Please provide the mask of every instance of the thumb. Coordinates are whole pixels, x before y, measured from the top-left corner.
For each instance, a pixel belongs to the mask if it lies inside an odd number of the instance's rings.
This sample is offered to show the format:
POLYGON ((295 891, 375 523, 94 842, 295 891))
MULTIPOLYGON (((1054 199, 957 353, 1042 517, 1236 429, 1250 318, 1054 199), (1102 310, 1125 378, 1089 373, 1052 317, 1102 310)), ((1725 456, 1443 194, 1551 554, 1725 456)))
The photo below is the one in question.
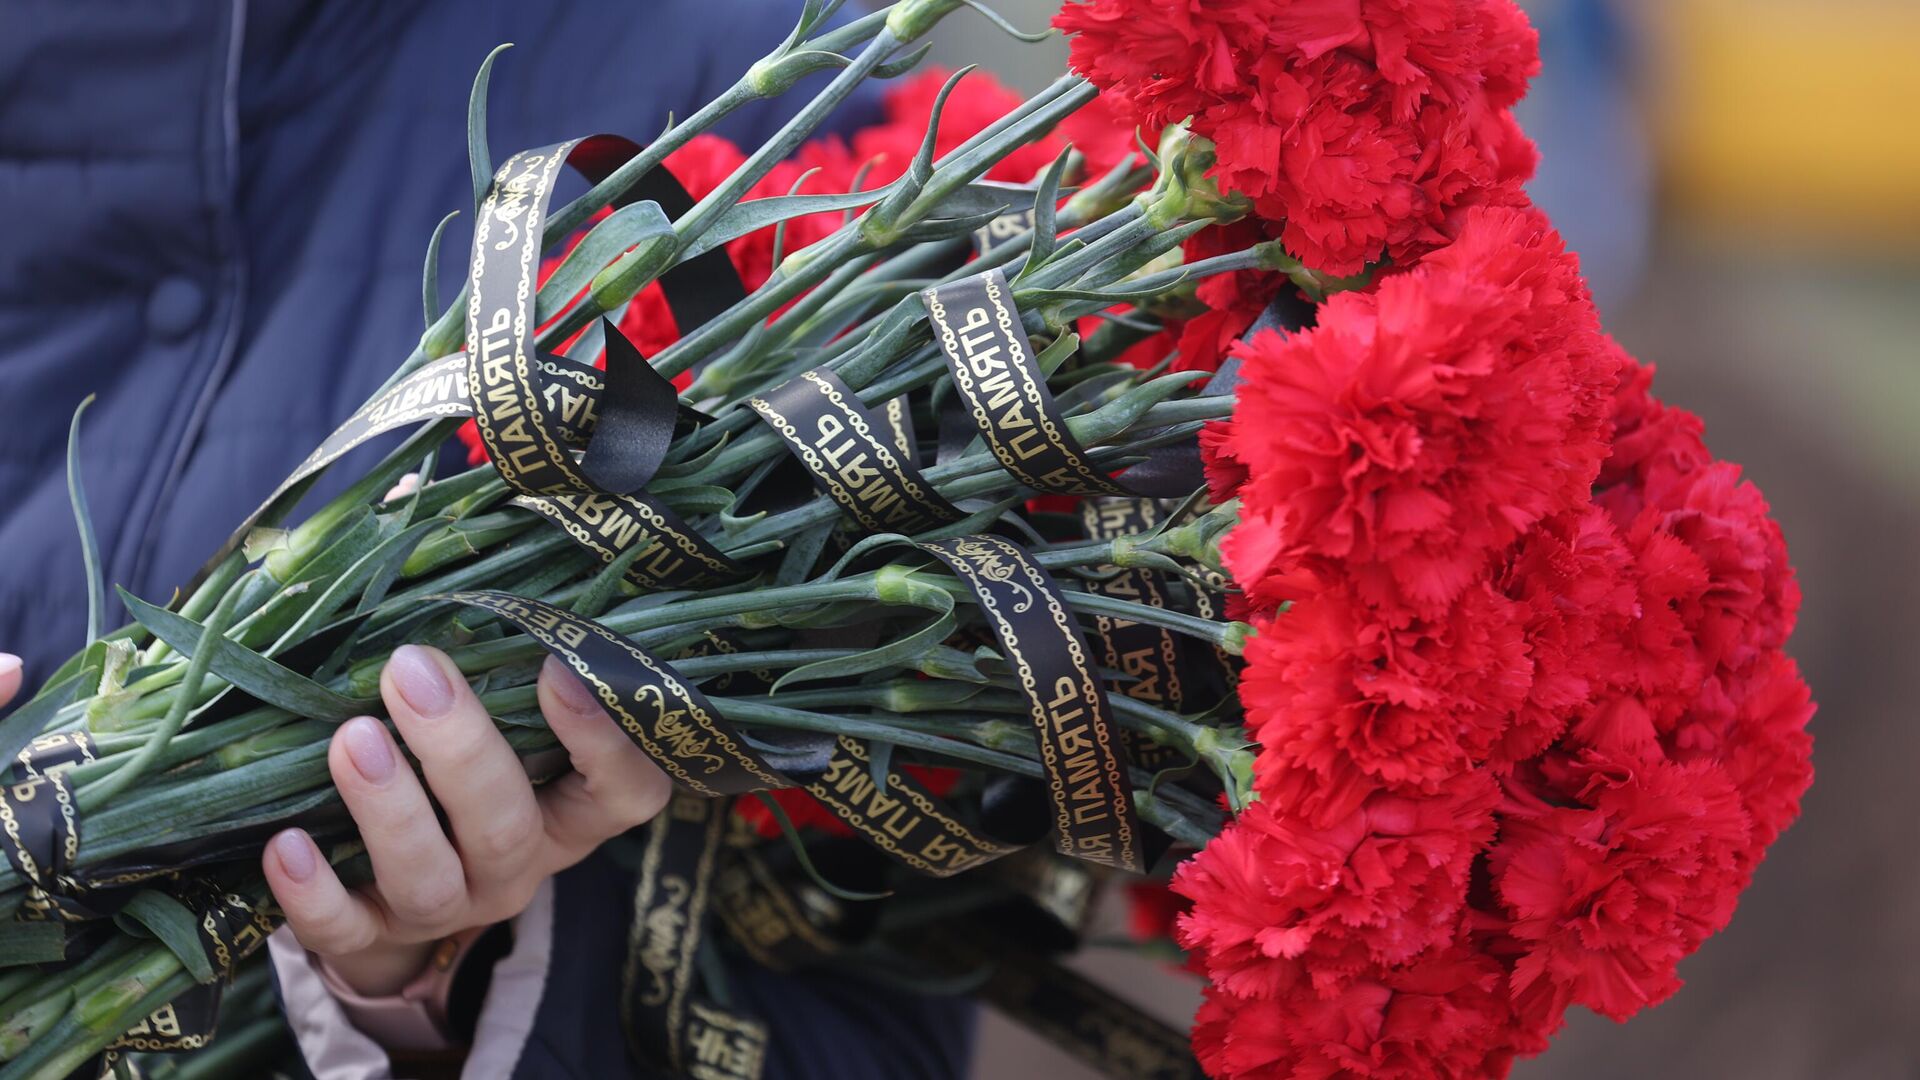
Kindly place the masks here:
POLYGON ((23 661, 17 656, 6 653, 0 653, 0 706, 3 706, 16 695, 21 685, 23 661))

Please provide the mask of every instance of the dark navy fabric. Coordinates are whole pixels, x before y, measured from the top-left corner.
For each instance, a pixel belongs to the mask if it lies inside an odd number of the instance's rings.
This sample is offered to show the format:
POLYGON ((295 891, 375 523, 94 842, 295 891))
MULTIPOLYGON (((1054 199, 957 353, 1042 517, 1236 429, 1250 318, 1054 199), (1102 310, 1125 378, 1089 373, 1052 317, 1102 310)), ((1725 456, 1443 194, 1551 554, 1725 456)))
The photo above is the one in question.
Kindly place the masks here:
MULTIPOLYGON (((669 0, 548 3, 544 0, 142 0, 13 0, 0 41, 0 254, 0 650, 23 655, 29 688, 83 643, 85 581, 63 474, 65 435, 72 410, 87 393, 99 395, 83 426, 82 469, 111 582, 163 603, 294 465, 377 386, 419 339, 421 257, 435 221, 471 204, 464 111, 474 69, 494 44, 516 42, 495 67, 489 127, 496 160, 517 149, 606 130, 644 141, 718 94, 790 29, 798 0, 669 0)), ((772 132, 790 107, 777 100, 734 114, 720 131, 745 143, 772 132)), ((450 299, 462 279, 469 212, 453 225, 443 252, 442 293, 450 299)), ((372 452, 340 465, 315 494, 335 492, 372 452)), ((839 123, 871 121, 874 95, 864 94, 839 123)))
MULTIPOLYGON (((518 0, 336 0, 297 2, 10 0, 0 47, 0 383, 0 648, 24 656, 29 688, 82 643, 86 584, 65 488, 64 448, 70 412, 87 393, 99 395, 84 424, 81 463, 110 581, 164 602, 250 509, 406 356, 420 334, 419 263, 435 221, 472 201, 464 138, 467 90, 477 64, 497 42, 518 43, 496 66, 489 127, 496 160, 513 150, 604 130, 644 141, 717 94, 789 30, 798 0, 518 0)), ((735 992, 764 1008, 778 1035, 771 1078, 949 1077, 961 1074, 969 1020, 957 1005, 742 970, 735 992)), ((607 966, 625 940, 623 886, 596 863, 571 874, 562 890, 556 968, 520 1077, 608 1077, 626 1072, 607 966)), ((721 132, 752 143, 783 119, 778 102, 733 116, 721 132)), ((458 288, 466 234, 465 214, 445 245, 443 295, 458 288)), ((343 463, 316 494, 339 489, 365 457, 343 463)), ((872 120, 871 94, 838 122, 872 120)))
MULTIPOLYGON (((947 999, 883 990, 839 975, 779 975, 741 960, 730 963, 728 989, 733 1009, 764 1021, 770 1029, 766 1076, 783 1080, 963 1080, 973 1035, 972 1012, 947 999)), ((568 931, 571 926, 625 926, 631 917, 633 884, 630 872, 617 868, 611 859, 598 856, 556 878, 553 959, 531 1037, 514 1072, 513 1080, 653 1075, 628 1063, 618 1024, 621 973, 626 953, 624 932, 608 939, 568 931)))

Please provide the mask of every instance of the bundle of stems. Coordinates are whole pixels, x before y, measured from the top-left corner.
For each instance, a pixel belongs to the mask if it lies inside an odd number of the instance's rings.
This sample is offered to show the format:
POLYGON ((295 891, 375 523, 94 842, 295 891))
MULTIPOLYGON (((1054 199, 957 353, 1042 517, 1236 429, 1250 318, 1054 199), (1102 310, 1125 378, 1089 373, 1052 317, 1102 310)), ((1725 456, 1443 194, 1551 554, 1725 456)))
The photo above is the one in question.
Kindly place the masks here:
MULTIPOLYGON (((534 705, 541 645, 491 615, 434 598, 462 590, 498 589, 575 610, 675 664, 747 738, 794 731, 852 736, 912 760, 986 774, 1042 775, 1018 680, 1003 658, 964 635, 982 624, 973 593, 901 537, 850 534, 836 505, 822 496, 769 514, 744 509, 787 452, 743 403, 809 368, 829 369, 873 406, 948 377, 917 293, 992 267, 1002 270, 1073 434, 1101 467, 1117 470, 1231 412, 1232 396, 1198 392, 1192 375, 1136 370, 1112 361, 1136 330, 1210 274, 1255 268, 1302 272, 1273 244, 1183 264, 1182 241, 1238 211, 1204 182, 1209 147, 1175 128, 1158 148, 1066 191, 1080 160, 1069 152, 1033 182, 1031 230, 966 259, 974 229, 1006 208, 978 178, 1093 97, 1083 80, 1063 77, 953 151, 935 158, 938 106, 921 153, 900 179, 867 193, 742 201, 743 194, 798 147, 862 80, 904 72, 925 51, 916 42, 961 0, 906 0, 833 29, 823 25, 834 4, 809 0, 794 33, 730 88, 546 221, 549 245, 576 232, 676 149, 746 102, 787 92, 803 74, 829 67, 836 73, 721 185, 660 234, 632 243, 620 214, 601 219, 540 289, 541 344, 589 364, 600 340, 599 321, 663 274, 734 236, 825 208, 845 209, 844 225, 823 240, 781 256, 769 281, 650 360, 666 376, 698 369, 685 399, 713 419, 675 441, 649 490, 755 575, 720 587, 644 592, 627 581, 628 558, 606 564, 523 508, 491 467, 435 478, 432 464, 455 422, 430 421, 339 495, 293 522, 285 498, 192 590, 165 609, 127 596, 135 623, 98 633, 105 583, 94 582, 95 638, 0 727, 6 759, 42 732, 90 732, 95 757, 66 773, 82 830, 73 872, 141 864, 146 853, 198 842, 221 857, 185 869, 264 905, 271 901, 256 867, 262 827, 304 818, 341 863, 356 856, 350 821, 312 816, 337 803, 325 758, 335 724, 377 709, 378 673, 394 647, 417 642, 447 649, 516 750, 530 756, 557 746, 534 705), (834 647, 832 629, 879 626, 878 646, 834 647), (772 687, 728 693, 713 679, 771 672, 772 687), (712 632, 725 630, 737 651, 682 656, 712 632), (1077 318, 1120 311, 1085 342, 1069 332, 1077 318), (423 474, 415 492, 384 496, 405 473, 423 474)), ((56 966, 0 937, 0 1078, 65 1075, 157 1006, 204 979, 174 936, 126 918, 86 955, 56 966)), ((1021 530, 1081 620, 1118 619, 1163 628, 1237 655, 1246 627, 1075 587, 1129 567, 1200 583, 1219 570, 1218 543, 1234 511, 1190 502, 1153 531, 1110 539, 1047 543, 1020 511, 1033 495, 978 445, 923 472, 946 499, 977 511, 918 541, 1000 527, 1021 530)), ((1215 777, 1233 807, 1245 803, 1250 763, 1232 708, 1185 716, 1114 693, 1117 721, 1215 777)), ((1180 842, 1203 844, 1221 824, 1216 801, 1136 769, 1133 792, 1140 816, 1180 842)), ((431 323, 388 384, 462 346, 465 292, 431 323)), ((491 170, 484 132, 484 67, 469 142, 479 195, 491 170)), ((19 910, 31 891, 15 868, 0 864, 0 908, 19 910)))

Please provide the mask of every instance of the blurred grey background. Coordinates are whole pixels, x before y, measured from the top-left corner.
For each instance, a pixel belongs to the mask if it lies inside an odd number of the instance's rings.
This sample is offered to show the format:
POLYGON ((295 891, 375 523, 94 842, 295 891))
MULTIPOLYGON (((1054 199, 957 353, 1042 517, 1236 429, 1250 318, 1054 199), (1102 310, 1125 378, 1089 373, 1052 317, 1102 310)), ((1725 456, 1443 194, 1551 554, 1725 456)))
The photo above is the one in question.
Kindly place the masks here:
MULTIPOLYGON (((1728 928, 1681 966, 1686 988, 1623 1026, 1577 1010, 1550 1052, 1514 1070, 1522 1080, 1635 1077, 1868 1080, 1920 1076, 1920 783, 1913 775, 1920 751, 1920 465, 1920 127, 1910 115, 1920 89, 1920 2, 1897 0, 1522 0, 1541 32, 1545 69, 1521 115, 1544 155, 1533 193, 1580 252, 1610 329, 1640 359, 1658 365, 1657 393, 1703 416, 1714 453, 1741 463, 1770 500, 1789 542, 1806 598, 1792 648, 1816 694, 1816 778, 1799 823, 1778 842, 1728 928)), ((1064 41, 1022 46, 965 10, 939 28, 933 58, 949 67, 978 62, 1018 89, 1036 90, 1064 70, 1064 41)), ((1080 965, 1140 1004, 1184 1025, 1198 997, 1190 978, 1137 955, 1092 949, 1080 965)), ((978 1077, 1072 1079, 1093 1075, 1046 1044, 990 1015, 983 1028, 978 1077)), ((1023 29, 1041 28, 1057 5, 1046 0, 1004 0, 995 6, 1023 29)), ((1114 896, 1104 922, 1119 927, 1125 898, 1114 896)))

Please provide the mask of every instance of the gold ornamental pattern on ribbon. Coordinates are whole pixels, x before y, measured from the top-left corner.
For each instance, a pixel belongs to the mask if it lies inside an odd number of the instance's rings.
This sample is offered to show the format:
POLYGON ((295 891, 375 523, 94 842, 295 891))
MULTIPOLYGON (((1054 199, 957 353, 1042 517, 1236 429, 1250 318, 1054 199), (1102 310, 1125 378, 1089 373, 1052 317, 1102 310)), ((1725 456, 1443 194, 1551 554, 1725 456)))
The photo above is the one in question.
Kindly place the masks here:
POLYGON ((972 535, 918 545, 940 559, 974 593, 1020 683, 1037 735, 1046 784, 1055 813, 1056 845, 1065 854, 1137 873, 1144 872, 1148 864, 1110 705, 1087 646, 1050 575, 1017 546, 994 535, 972 535))
MULTIPOLYGON (((1103 667, 1131 677, 1119 687, 1125 696, 1176 712, 1185 712, 1187 691, 1180 643, 1171 630, 1100 614, 1094 624, 1103 667)), ((1079 505, 1088 539, 1101 540, 1145 533, 1161 521, 1164 512, 1154 500, 1134 498, 1089 498, 1079 505)), ((1112 572, 1110 577, 1088 583, 1088 590, 1131 602, 1166 608, 1170 600, 1162 576, 1151 570, 1103 568, 1112 572)), ((1143 733, 1128 729, 1122 735, 1130 758, 1136 766, 1155 771, 1184 764, 1186 759, 1177 749, 1155 743, 1143 733)))
POLYGON ((522 493, 534 495, 593 490, 547 416, 534 343, 535 299, 547 203, 563 164, 579 139, 510 155, 495 172, 493 183, 478 210, 471 252, 466 328, 469 382, 475 407, 474 420, 492 461, 507 484, 522 493))
POLYGON ((621 1015, 634 1056, 696 1080, 758 1080, 765 1064, 768 1030, 761 1022, 720 1008, 699 993, 697 957, 731 806, 730 799, 704 799, 681 794, 647 826, 622 982, 621 1015))
POLYGON ((35 737, 0 775, 0 835, 7 860, 30 886, 21 907, 23 919, 77 921, 93 914, 79 899, 87 890, 71 872, 78 860, 80 837, 79 813, 66 776, 70 768, 96 760, 92 743, 85 732, 53 732, 35 737))
POLYGON ((544 496, 519 496, 512 500, 513 504, 534 512, 563 529, 574 541, 608 563, 638 545, 643 551, 624 573, 627 580, 641 588, 651 590, 708 586, 741 578, 752 572, 720 551, 662 502, 646 494, 573 493, 544 496))
POLYGON ((494 590, 442 594, 427 599, 446 600, 490 611, 534 638, 579 675, 626 734, 685 790, 708 797, 792 786, 776 773, 718 713, 706 698, 666 662, 595 621, 547 603, 494 590))
POLYGON ((1100 470, 1067 428, 1066 420, 1047 387, 1004 275, 997 269, 925 290, 921 295, 952 378, 971 419, 1000 464, 1013 477, 1036 491, 1065 495, 1127 494, 1127 490, 1100 470))
POLYGON ((860 741, 841 735, 824 772, 804 788, 865 840, 901 864, 928 876, 949 877, 1014 852, 1019 848, 989 840, 960 822, 946 805, 909 774, 889 769, 883 786, 875 782, 868 750, 860 741))
POLYGON ((776 971, 790 971, 815 965, 837 954, 843 946, 828 930, 846 917, 845 904, 817 891, 803 902, 751 849, 734 851, 713 879, 712 904, 715 912, 725 926, 729 937, 760 965, 776 971))
POLYGON ((791 453, 805 468, 817 488, 867 531, 913 534, 962 519, 964 514, 934 490, 900 449, 903 436, 900 421, 872 415, 848 386, 829 370, 817 369, 805 372, 772 391, 749 401, 750 407, 783 439, 791 453))

